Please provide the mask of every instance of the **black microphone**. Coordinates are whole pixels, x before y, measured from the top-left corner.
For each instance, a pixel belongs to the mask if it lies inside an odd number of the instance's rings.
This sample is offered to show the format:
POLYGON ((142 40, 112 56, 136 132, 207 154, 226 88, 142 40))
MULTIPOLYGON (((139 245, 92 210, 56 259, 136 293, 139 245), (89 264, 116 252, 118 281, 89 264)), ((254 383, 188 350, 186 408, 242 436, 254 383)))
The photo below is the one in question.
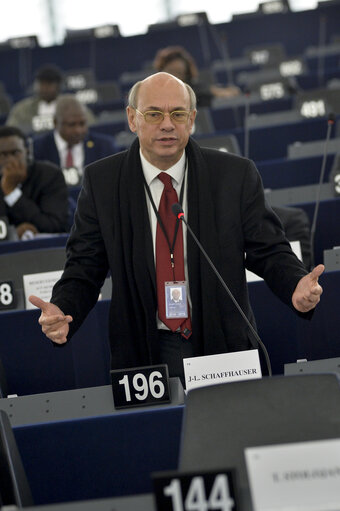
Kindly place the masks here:
MULTIPOLYGON (((189 232, 198 246, 200 250, 203 254, 225 290, 226 290, 228 294, 231 299, 248 326, 262 350, 265 357, 266 364, 269 376, 272 376, 272 372, 271 365, 268 353, 266 348, 252 325, 245 314, 230 290, 208 255, 185 219, 184 214, 182 207, 179 203, 172 204, 172 211, 177 218, 185 223, 189 232)), ((251 338, 251 342, 254 348, 257 349, 257 345, 256 345, 251 338)))
POLYGON ((310 242, 312 255, 312 269, 314 266, 314 241, 318 214, 320 201, 321 191, 322 186, 324 178, 327 157, 328 155, 328 143, 330 139, 331 131, 333 125, 335 121, 335 115, 331 112, 328 117, 327 124, 327 132, 325 142, 322 162, 320 174, 319 184, 317 189, 317 193, 315 206, 313 218, 311 228, 310 242))

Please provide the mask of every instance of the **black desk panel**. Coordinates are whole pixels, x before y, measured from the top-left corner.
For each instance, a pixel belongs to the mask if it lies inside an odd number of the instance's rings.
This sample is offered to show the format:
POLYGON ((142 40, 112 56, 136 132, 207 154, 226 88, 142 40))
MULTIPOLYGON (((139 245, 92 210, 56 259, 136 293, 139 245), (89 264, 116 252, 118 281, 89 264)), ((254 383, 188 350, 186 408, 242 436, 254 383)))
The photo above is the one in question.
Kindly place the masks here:
POLYGON ((14 427, 15 436, 31 488, 35 504, 43 504, 148 493, 153 490, 150 475, 153 471, 176 470, 178 461, 180 436, 182 420, 183 406, 109 416, 20 427, 14 427))
MULTIPOLYGON (((283 158, 264 161, 260 162, 257 166, 262 178, 264 187, 271 189, 287 188, 315 184, 319 183, 322 164, 322 155, 313 157, 294 159, 283 158)), ((328 156, 326 163, 324 182, 328 182, 328 178, 334 159, 334 154, 328 156)))
MULTIPOLYGON (((0 317, 0 353, 7 376, 10 394, 24 395, 106 385, 110 384, 110 355, 107 331, 109 300, 104 300, 96 305, 82 326, 69 343, 62 347, 55 347, 41 332, 38 322, 39 311, 22 311, 2 313, 0 317)), ((266 345, 272 362, 273 374, 283 374, 284 364, 303 358, 313 360, 340 356, 340 326, 339 303, 340 272, 328 272, 323 275, 320 280, 324 293, 311 321, 302 320, 290 309, 276 298, 263 281, 249 283, 250 297, 261 338, 266 345)))
POLYGON ((301 319, 275 296, 263 281, 249 284, 250 299, 255 315, 260 337, 266 346, 270 357, 274 374, 284 374, 284 363, 294 362, 298 359, 316 360, 340 356, 340 321, 339 306, 340 272, 326 272, 320 278, 320 283, 323 288, 324 292, 311 321, 301 319))
POLYGON ((23 311, 13 311, 0 314, 0 354, 7 377, 9 394, 25 395, 104 385, 110 384, 110 355, 107 337, 108 306, 110 302, 104 301, 96 306, 91 312, 82 326, 69 343, 62 346, 56 346, 45 337, 38 322, 40 311, 35 310, 23 311))

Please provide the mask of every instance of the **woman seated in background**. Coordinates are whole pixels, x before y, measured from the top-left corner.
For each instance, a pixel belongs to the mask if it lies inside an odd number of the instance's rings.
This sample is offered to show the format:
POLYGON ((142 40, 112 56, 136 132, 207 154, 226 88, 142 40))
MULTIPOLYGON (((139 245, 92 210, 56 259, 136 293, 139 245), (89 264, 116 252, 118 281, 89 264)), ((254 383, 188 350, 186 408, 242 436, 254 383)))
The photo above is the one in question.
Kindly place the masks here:
POLYGON ((175 76, 191 86, 194 90, 197 97, 198 106, 209 106, 213 97, 222 97, 226 98, 233 97, 241 93, 240 89, 235 86, 229 86, 225 87, 204 83, 200 80, 199 71, 193 58, 187 50, 180 46, 170 46, 159 50, 156 54, 153 64, 155 71, 162 71, 167 72, 175 76))

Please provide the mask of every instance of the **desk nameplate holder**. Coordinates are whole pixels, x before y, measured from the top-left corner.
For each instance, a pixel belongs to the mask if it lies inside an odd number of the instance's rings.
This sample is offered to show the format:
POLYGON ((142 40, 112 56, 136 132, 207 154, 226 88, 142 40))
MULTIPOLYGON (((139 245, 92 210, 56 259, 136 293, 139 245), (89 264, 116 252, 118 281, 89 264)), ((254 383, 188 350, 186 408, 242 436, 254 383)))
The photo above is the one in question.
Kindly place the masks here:
POLYGON ((54 247, 34 250, 21 251, 0 255, 0 281, 11 281, 13 284, 13 295, 15 298, 15 310, 26 310, 25 292, 23 280, 23 275, 34 274, 40 275, 43 272, 58 271, 64 267, 65 259, 65 247, 54 247))
MULTIPOLYGON (((62 420, 71 420, 94 416, 108 415, 122 413, 132 413, 139 410, 135 408, 119 410, 115 409, 111 385, 104 385, 106 386, 93 387, 46 393, 0 399, 0 409, 4 410, 8 415, 12 426, 18 426, 30 424, 41 423, 54 422, 62 420)), ((166 407, 184 405, 184 393, 182 385, 179 378, 170 378, 169 382, 171 397, 171 402, 168 404, 161 404, 162 408, 166 407)), ((140 410, 154 409, 158 407, 154 405, 152 406, 143 406, 140 410)))
POLYGON ((306 361, 308 360, 301 360, 294 363, 288 363, 284 364, 284 375, 313 374, 336 373, 340 374, 340 357, 339 357, 325 359, 306 361))
MULTIPOLYGON (((63 503, 56 503, 48 505, 42 505, 29 507, 25 507, 25 511, 93 511, 94 509, 97 511, 146 511, 156 511, 153 494, 143 494, 131 496, 108 498, 86 500, 63 503)), ((20 509, 12 506, 10 510, 14 511, 18 510, 20 509)))
POLYGON ((323 254, 325 269, 326 267, 326 271, 336 271, 340 270, 340 247, 334 247, 333 249, 329 250, 324 250, 323 254))

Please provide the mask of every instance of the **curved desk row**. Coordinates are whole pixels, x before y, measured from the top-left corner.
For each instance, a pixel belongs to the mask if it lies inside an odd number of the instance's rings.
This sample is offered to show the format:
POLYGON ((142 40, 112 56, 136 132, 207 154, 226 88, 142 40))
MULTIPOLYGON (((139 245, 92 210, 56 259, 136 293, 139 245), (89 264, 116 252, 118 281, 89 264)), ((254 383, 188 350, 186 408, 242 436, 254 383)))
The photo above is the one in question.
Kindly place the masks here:
MULTIPOLYGON (((0 354, 8 380, 9 394, 23 395, 105 385, 109 384, 110 356, 107 329, 109 301, 104 299, 94 307, 82 326, 69 343, 61 347, 54 346, 42 333, 38 322, 39 312, 34 310, 30 311, 13 311, 0 314, 0 354)), ((302 320, 276 298, 263 281, 254 282, 249 284, 250 299, 254 310, 260 336, 267 348, 271 359, 274 374, 283 374, 284 364, 303 358, 314 360, 340 356, 340 326, 339 303, 340 272, 328 272, 321 277, 320 281, 324 289, 324 293, 311 321, 302 320)))

